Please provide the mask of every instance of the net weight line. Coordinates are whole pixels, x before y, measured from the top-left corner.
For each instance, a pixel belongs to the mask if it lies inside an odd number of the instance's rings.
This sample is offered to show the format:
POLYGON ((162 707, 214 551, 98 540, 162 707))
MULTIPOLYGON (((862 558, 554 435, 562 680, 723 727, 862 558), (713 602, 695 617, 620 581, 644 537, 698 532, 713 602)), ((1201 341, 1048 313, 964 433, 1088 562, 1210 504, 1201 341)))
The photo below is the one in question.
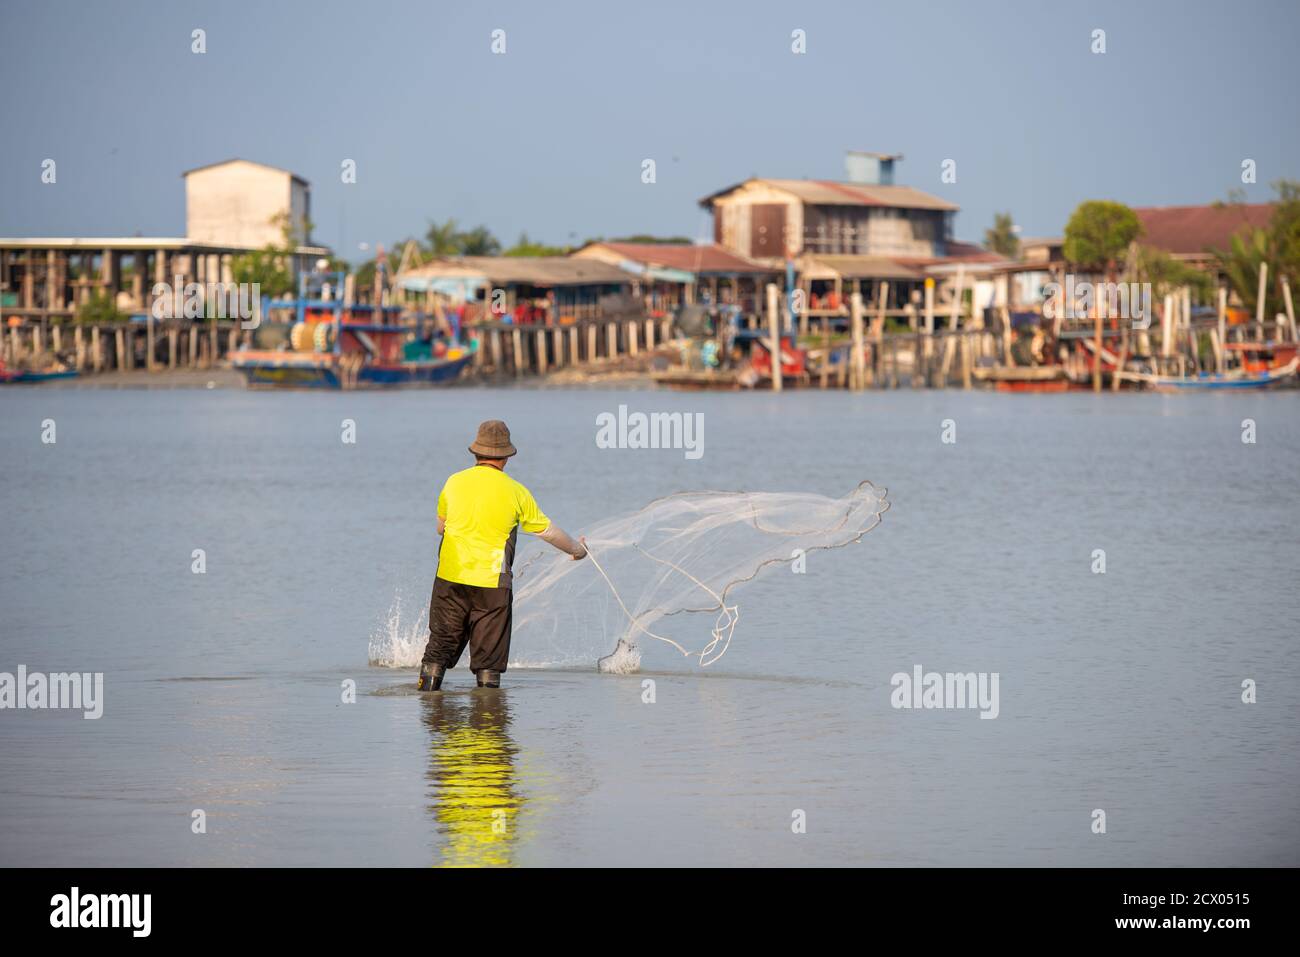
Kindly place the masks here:
POLYGON ((713 637, 700 652, 691 652, 672 639, 655 633, 644 627, 627 607, 614 584, 599 562, 588 543, 586 554, 608 586, 626 617, 633 627, 650 637, 670 645, 686 657, 699 657, 702 667, 716 662, 726 652, 739 615, 738 606, 727 606, 720 595, 697 578, 674 563, 654 556, 634 545, 638 552, 653 561, 667 566, 680 573, 713 597, 720 611, 711 631, 713 637), (721 643, 723 647, 714 654, 715 649, 721 643))

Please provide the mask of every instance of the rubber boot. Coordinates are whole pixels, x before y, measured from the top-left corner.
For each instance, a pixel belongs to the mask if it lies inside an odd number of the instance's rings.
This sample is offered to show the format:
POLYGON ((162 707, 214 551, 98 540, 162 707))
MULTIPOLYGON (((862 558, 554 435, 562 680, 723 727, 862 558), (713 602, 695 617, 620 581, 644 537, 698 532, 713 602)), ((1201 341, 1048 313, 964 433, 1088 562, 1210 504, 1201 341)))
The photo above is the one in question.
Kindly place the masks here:
POLYGON ((500 672, 488 669, 480 669, 476 674, 478 687, 491 688, 500 688, 500 672))
POLYGON ((417 685, 417 691, 436 691, 440 690, 445 673, 445 667, 439 664, 422 663, 417 685))

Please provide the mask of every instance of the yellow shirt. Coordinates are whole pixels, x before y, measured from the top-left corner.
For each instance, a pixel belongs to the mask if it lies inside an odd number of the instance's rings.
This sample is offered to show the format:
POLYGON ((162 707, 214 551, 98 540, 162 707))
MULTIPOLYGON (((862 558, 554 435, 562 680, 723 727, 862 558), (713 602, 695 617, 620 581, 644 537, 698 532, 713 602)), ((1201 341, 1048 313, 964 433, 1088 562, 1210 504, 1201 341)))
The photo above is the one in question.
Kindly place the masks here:
POLYGON ((437 576, 448 581, 481 587, 511 587, 511 571, 519 527, 530 533, 541 533, 549 527, 551 521, 540 509, 528 489, 500 470, 487 465, 475 465, 450 476, 439 494, 436 514, 446 522, 439 553, 437 576))

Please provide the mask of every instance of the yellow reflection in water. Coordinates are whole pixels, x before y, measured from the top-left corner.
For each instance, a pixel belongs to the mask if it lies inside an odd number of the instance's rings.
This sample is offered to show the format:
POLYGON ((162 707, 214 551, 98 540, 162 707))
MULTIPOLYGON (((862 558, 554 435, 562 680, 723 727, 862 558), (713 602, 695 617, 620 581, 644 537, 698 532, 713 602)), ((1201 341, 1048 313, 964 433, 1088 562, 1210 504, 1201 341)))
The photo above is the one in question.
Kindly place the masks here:
POLYGON ((516 792, 515 760, 518 749, 510 735, 507 693, 499 689, 473 689, 466 695, 438 692, 423 695, 424 720, 432 735, 430 767, 432 810, 436 825, 446 838, 441 848, 441 866, 512 866, 516 824, 525 799, 516 792))

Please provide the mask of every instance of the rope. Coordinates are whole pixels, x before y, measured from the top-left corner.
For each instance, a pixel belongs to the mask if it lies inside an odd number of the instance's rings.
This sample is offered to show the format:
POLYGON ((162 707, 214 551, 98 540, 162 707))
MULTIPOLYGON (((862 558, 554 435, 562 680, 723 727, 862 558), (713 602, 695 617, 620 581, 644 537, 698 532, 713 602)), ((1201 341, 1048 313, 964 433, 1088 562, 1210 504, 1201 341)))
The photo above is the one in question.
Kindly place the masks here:
POLYGON ((588 543, 587 556, 610 588, 611 592, 633 627, 650 637, 666 643, 678 650, 685 657, 700 657, 702 665, 707 665, 719 659, 727 648, 738 617, 738 607, 726 606, 719 595, 702 582, 673 563, 652 556, 637 547, 646 557, 675 569, 714 597, 722 609, 712 630, 712 639, 701 652, 695 653, 690 652, 674 640, 650 631, 642 625, 627 607, 614 584, 599 562, 588 543), (723 648, 715 655, 709 656, 719 643, 725 641, 723 648))

